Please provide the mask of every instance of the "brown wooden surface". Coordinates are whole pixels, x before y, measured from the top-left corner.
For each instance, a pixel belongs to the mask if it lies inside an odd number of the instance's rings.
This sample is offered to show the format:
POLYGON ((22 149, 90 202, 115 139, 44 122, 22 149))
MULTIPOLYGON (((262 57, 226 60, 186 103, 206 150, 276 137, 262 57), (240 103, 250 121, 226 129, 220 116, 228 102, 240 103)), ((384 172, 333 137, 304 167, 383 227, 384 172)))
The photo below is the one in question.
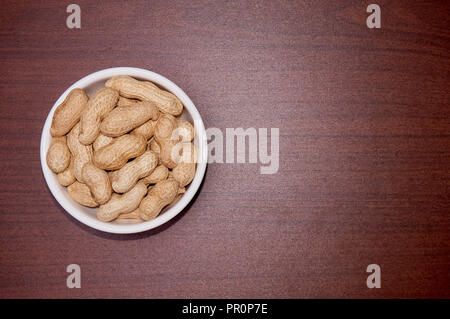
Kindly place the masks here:
POLYGON ((146 297, 293 298, 318 297, 450 297, 450 105, 450 26, 448 1, 377 1, 382 10, 382 29, 376 30, 366 28, 366 6, 374 1, 160 1, 77 1, 82 11, 82 30, 70 30, 65 26, 67 1, 3 1, 0 13, 0 155, 2 175, 0 181, 0 297, 146 297), (89 73, 112 66, 136 66, 161 73, 182 87, 198 107, 207 127, 280 128, 280 170, 275 175, 260 175, 258 164, 209 164, 202 189, 189 209, 160 229, 136 235, 111 235, 90 229, 70 217, 51 196, 42 175, 39 157, 40 134, 45 118, 56 99, 71 84, 89 73), (382 266, 382 289, 367 289, 365 268, 373 262, 382 266), (82 266, 82 289, 66 288, 66 265, 74 263, 82 266))

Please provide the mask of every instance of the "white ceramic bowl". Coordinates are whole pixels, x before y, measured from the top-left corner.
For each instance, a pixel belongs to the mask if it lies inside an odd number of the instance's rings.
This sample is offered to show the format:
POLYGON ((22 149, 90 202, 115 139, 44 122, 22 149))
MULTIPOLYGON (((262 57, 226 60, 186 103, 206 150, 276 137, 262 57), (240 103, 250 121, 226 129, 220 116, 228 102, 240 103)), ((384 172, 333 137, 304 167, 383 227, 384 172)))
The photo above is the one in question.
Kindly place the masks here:
POLYGON ((159 226, 165 223, 174 217, 183 210, 192 199, 199 188, 205 173, 207 162, 207 144, 206 133, 202 119, 194 104, 181 88, 166 78, 156 73, 143 69, 128 67, 116 67, 102 70, 91 74, 81 79, 68 88, 58 99, 53 106, 48 115, 42 132, 40 150, 41 165, 46 182, 53 195, 60 205, 72 216, 84 224, 96 229, 107 232, 125 234, 135 233, 145 231, 159 226), (122 219, 107 223, 96 219, 96 209, 85 207, 72 200, 68 194, 67 189, 58 183, 56 175, 48 167, 46 161, 46 154, 51 142, 50 130, 53 114, 56 108, 66 97, 71 90, 75 88, 80 88, 85 90, 88 95, 92 96, 93 93, 104 85, 107 80, 116 75, 128 75, 140 80, 146 80, 154 83, 177 96, 184 105, 184 110, 181 117, 189 121, 194 124, 196 136, 194 142, 199 152, 199 161, 197 165, 196 173, 192 183, 188 185, 186 192, 177 202, 165 208, 159 216, 153 220, 142 222, 132 220, 122 219))

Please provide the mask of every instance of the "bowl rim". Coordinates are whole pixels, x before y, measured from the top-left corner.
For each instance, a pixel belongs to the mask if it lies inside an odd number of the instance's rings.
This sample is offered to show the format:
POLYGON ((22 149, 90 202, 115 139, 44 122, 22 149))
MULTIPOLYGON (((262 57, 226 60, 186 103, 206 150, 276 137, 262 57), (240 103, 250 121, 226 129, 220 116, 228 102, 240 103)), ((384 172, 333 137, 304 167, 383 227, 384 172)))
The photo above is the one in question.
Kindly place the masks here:
POLYGON ((205 174, 207 163, 207 144, 206 131, 201 117, 195 105, 183 90, 170 80, 159 74, 145 69, 133 67, 113 67, 91 73, 77 81, 64 91, 56 101, 49 112, 42 130, 40 145, 40 154, 41 166, 45 181, 55 199, 64 209, 69 214, 82 223, 92 228, 109 233, 124 234, 129 234, 143 232, 157 227, 169 221, 181 212, 188 204, 197 192, 201 184, 205 174), (72 204, 80 205, 66 199, 58 188, 60 186, 56 180, 56 176, 48 167, 46 161, 46 155, 49 144, 47 141, 50 137, 50 129, 54 111, 64 100, 70 91, 76 88, 80 88, 84 89, 91 84, 103 79, 107 79, 116 75, 127 75, 148 80, 158 84, 177 96, 181 101, 193 119, 195 132, 198 137, 199 160, 198 161, 195 177, 184 194, 175 205, 154 219, 134 224, 117 224, 104 222, 86 215, 72 204))

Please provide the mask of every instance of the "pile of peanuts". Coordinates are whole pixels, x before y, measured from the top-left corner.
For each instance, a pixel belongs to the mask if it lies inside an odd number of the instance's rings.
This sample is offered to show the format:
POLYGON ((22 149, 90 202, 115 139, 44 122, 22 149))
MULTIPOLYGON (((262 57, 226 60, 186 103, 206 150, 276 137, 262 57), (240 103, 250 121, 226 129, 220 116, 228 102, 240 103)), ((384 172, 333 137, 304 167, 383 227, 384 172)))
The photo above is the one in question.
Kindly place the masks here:
POLYGON ((71 91, 66 98, 55 110, 50 131, 52 139, 46 158, 48 167, 55 173, 60 184, 67 187, 68 193, 73 200, 82 205, 89 207, 97 207, 97 219, 108 222, 120 218, 150 220, 157 217, 164 207, 176 201, 185 191, 185 187, 193 180, 196 169, 196 150, 192 142, 195 134, 193 125, 187 121, 179 118, 183 111, 183 104, 175 95, 161 89, 151 82, 140 81, 129 76, 114 76, 90 98, 82 89, 77 88, 71 91))

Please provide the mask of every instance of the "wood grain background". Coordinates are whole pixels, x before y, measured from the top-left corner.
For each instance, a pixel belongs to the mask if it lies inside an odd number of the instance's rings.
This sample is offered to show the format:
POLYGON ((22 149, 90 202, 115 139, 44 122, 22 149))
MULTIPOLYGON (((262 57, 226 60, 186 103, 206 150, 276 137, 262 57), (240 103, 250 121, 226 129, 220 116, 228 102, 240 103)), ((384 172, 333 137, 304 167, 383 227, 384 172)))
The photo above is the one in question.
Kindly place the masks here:
POLYGON ((0 168, 0 297, 50 298, 73 297, 217 298, 416 297, 450 297, 450 86, 450 3, 446 1, 377 1, 382 10, 382 29, 366 28, 366 6, 374 1, 112 1, 77 1, 82 11, 82 29, 67 29, 65 1, 5 1, 0 12, 0 168), (163 74, 184 89, 198 107, 207 127, 280 128, 280 168, 276 175, 260 175, 258 164, 209 164, 202 188, 192 205, 174 220, 157 230, 135 235, 111 235, 92 230, 70 217, 57 203, 48 190, 41 171, 39 156, 40 135, 47 113, 60 94, 75 81, 92 72, 112 66, 136 66, 163 74), (82 266, 82 289, 66 288, 66 265, 74 263, 82 266), (365 268, 373 262, 382 268, 382 289, 367 289, 365 268))

